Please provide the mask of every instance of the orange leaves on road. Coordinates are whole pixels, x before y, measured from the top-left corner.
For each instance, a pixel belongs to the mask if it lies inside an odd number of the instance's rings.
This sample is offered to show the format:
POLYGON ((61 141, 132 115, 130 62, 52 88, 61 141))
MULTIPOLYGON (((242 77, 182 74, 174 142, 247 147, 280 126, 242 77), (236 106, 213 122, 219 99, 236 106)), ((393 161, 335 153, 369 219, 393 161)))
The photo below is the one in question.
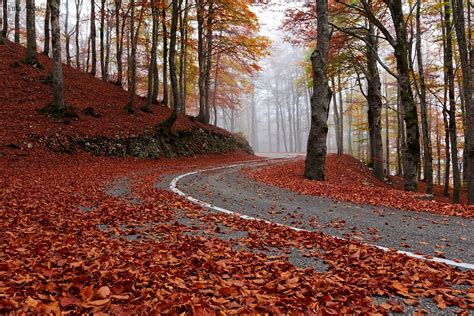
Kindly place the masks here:
POLYGON ((407 210, 427 212, 444 215, 451 215, 474 218, 474 210, 467 208, 462 205, 449 203, 442 197, 437 197, 432 201, 424 199, 423 194, 401 190, 398 179, 394 178, 396 186, 385 183, 375 178, 370 169, 354 158, 346 155, 339 157, 330 154, 326 160, 326 181, 313 181, 304 178, 304 161, 296 161, 264 167, 255 171, 248 171, 252 178, 258 181, 288 189, 306 195, 313 195, 360 204, 390 207, 407 210))

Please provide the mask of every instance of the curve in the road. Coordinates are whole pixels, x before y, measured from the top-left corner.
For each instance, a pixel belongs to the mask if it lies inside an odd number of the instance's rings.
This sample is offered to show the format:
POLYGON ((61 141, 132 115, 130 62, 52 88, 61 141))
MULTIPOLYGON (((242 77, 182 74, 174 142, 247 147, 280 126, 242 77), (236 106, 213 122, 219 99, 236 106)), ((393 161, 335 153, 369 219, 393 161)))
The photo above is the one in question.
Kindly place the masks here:
MULTIPOLYGON (((312 231, 283 224, 269 221, 264 219, 254 217, 229 210, 198 199, 180 190, 177 185, 180 180, 186 177, 200 173, 243 166, 244 166, 250 163, 255 163, 255 161, 250 162, 246 162, 222 166, 214 168, 198 170, 186 173, 175 177, 170 183, 169 187, 171 191, 185 198, 189 201, 193 203, 212 210, 230 215, 234 215, 246 220, 253 220, 262 221, 269 224, 273 224, 286 227, 293 230, 298 231, 312 232, 312 231)), ((410 252, 368 243, 362 243, 370 246, 375 247, 384 251, 388 251, 393 250, 400 254, 403 254, 415 258, 430 261, 442 263, 452 266, 467 269, 474 269, 474 263, 460 262, 448 259, 436 257, 428 257, 410 252)), ((340 237, 336 236, 332 236, 333 238, 344 239, 340 237)))

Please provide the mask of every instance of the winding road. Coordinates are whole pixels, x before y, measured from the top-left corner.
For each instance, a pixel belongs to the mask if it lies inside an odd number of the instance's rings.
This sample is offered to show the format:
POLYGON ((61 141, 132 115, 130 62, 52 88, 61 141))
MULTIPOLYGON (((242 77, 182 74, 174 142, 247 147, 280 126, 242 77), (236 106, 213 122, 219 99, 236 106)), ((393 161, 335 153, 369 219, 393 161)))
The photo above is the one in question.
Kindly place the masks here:
POLYGON ((474 222, 470 219, 460 217, 435 215, 430 213, 407 211, 342 202, 315 196, 306 196, 286 190, 256 182, 242 172, 242 168, 256 168, 271 164, 284 162, 288 159, 269 160, 245 163, 191 172, 173 177, 170 186, 171 190, 185 197, 192 202, 212 210, 237 215, 250 220, 258 219, 298 229, 322 232, 340 238, 352 239, 384 249, 393 249, 408 255, 446 263, 450 265, 468 269, 474 269, 474 222))

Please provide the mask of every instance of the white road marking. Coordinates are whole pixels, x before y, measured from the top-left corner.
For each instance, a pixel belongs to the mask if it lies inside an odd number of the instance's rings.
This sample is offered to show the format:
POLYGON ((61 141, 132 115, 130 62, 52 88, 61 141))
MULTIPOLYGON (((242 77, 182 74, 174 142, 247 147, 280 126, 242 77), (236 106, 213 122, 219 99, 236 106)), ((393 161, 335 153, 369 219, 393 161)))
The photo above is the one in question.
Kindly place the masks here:
MULTIPOLYGON (((257 218, 225 209, 195 198, 185 193, 177 188, 177 183, 183 178, 199 173, 243 166, 248 164, 262 161, 261 159, 260 161, 253 161, 223 166, 214 168, 198 170, 180 175, 174 178, 170 183, 169 187, 171 191, 185 198, 189 201, 193 203, 212 210, 230 215, 234 215, 246 220, 261 221, 268 224, 272 224, 288 228, 292 230, 311 233, 314 232, 309 230, 269 221, 264 219, 257 218)), ((397 253, 406 255, 410 257, 434 262, 443 263, 452 266, 468 269, 474 269, 474 264, 470 263, 458 262, 448 259, 430 256, 430 257, 406 251, 399 250, 373 244, 358 242, 362 244, 380 249, 387 252, 393 250, 397 253)), ((348 240, 343 238, 326 234, 328 236, 342 240, 348 240)), ((275 160, 276 159, 267 159, 263 161, 275 160)))

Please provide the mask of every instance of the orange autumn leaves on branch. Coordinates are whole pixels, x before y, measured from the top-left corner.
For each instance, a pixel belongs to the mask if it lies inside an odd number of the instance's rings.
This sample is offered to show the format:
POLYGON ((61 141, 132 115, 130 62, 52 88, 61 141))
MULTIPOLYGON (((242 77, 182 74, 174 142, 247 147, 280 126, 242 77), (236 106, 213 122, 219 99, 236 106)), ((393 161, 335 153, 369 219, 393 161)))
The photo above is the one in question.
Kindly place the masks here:
MULTIPOLYGON (((336 1, 328 1, 328 7, 330 16, 331 32, 331 36, 329 46, 329 60, 328 69, 330 77, 334 76, 336 72, 340 71, 344 72, 353 66, 353 62, 363 62, 363 48, 360 42, 341 31, 333 26, 334 24, 343 25, 355 25, 361 22, 361 15, 352 14, 340 3, 336 1)), ((291 8, 286 10, 283 22, 280 27, 286 34, 285 40, 293 45, 307 47, 311 52, 315 45, 317 32, 316 27, 316 7, 314 3, 306 3, 302 7, 296 8, 291 8)), ((307 73, 310 69, 309 55, 303 63, 307 73)), ((311 80, 310 76, 306 76, 310 85, 311 80)))
MULTIPOLYGON (((172 17, 177 14, 178 22, 176 27, 175 60, 176 66, 174 72, 178 78, 181 103, 185 108, 184 113, 195 110, 196 104, 201 104, 200 97, 208 98, 206 106, 212 105, 214 90, 223 98, 217 97, 217 107, 221 106, 221 99, 227 99, 229 104, 222 104, 223 107, 239 107, 240 95, 248 91, 247 86, 251 75, 260 69, 259 60, 267 55, 270 44, 268 38, 258 35, 259 30, 258 17, 250 10, 251 2, 246 0, 202 1, 180 0, 179 9, 175 13, 171 4, 160 0, 154 1, 136 1, 135 24, 139 26, 136 30, 137 60, 136 84, 138 93, 152 95, 152 100, 146 110, 152 111, 151 103, 174 107, 169 97, 173 94, 170 88, 170 39, 173 32, 172 17), (153 3, 159 12, 154 18, 152 11, 153 3), (232 79, 226 83, 226 77, 232 77, 232 79), (153 44, 157 47, 153 53, 153 44), (153 60, 158 61, 153 66, 153 60), (152 32, 156 25, 157 30, 152 32), (225 97, 228 92, 231 96, 225 97)), ((128 34, 131 20, 129 4, 118 2, 122 13, 124 36, 115 40, 124 42, 128 50, 128 34)), ((134 68, 131 64, 127 68, 134 68)), ((130 69, 124 71, 129 74, 130 69)))
POLYGON ((258 17, 250 9, 250 1, 234 0, 227 0, 225 1, 220 1, 215 10, 215 18, 214 31, 216 35, 214 42, 212 57, 212 61, 213 69, 212 74, 213 87, 212 91, 213 97, 212 105, 215 112, 217 107, 237 109, 240 105, 240 98, 241 94, 249 93, 252 89, 250 82, 251 77, 255 72, 260 71, 259 60, 269 54, 270 40, 263 36, 256 35, 259 30, 258 17))

